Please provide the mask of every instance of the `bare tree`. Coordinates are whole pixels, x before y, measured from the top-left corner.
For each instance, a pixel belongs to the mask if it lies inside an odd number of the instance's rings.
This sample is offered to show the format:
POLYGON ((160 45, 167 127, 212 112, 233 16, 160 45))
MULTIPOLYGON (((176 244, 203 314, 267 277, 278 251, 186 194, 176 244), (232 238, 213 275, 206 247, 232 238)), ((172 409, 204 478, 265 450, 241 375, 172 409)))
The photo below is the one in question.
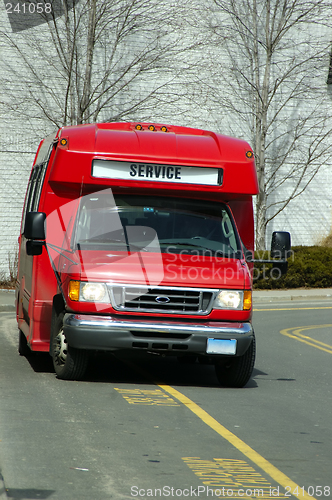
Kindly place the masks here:
MULTIPOLYGON (((331 158, 331 105, 325 88, 329 62, 330 45, 329 28, 332 18, 330 6, 323 0, 214 0, 214 9, 209 18, 208 27, 219 55, 209 70, 210 76, 206 85, 207 104, 212 108, 217 105, 222 126, 232 132, 235 120, 241 127, 243 136, 250 139, 255 153, 260 192, 256 201, 256 248, 265 250, 265 237, 267 224, 305 190, 322 165, 326 164, 331 158)), ((235 132, 239 134, 239 126, 235 132)))
POLYGON ((44 17, 44 23, 35 28, 13 33, 2 32, 2 45, 11 50, 12 57, 7 58, 7 88, 12 88, 13 79, 21 83, 20 92, 14 89, 4 104, 13 111, 28 119, 39 117, 47 123, 59 126, 99 121, 112 121, 129 119, 139 115, 142 119, 150 117, 160 101, 175 108, 177 100, 181 98, 178 88, 173 92, 174 85, 180 71, 175 64, 178 56, 184 61, 183 54, 199 42, 185 37, 177 22, 184 19, 183 12, 186 8, 187 0, 179 3, 162 0, 85 0, 78 2, 71 0, 63 0, 61 4, 61 15, 53 10, 44 17))

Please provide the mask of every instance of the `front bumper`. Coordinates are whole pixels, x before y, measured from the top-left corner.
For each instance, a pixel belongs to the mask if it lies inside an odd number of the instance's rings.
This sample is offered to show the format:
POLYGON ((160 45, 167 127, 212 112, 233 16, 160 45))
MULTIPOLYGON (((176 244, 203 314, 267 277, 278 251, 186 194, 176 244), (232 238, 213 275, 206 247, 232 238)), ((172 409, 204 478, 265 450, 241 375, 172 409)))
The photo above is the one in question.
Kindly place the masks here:
POLYGON ((236 340, 236 357, 244 354, 251 342, 254 335, 251 323, 213 322, 191 323, 187 321, 169 321, 151 320, 139 318, 119 318, 111 316, 103 316, 67 313, 64 317, 64 333, 69 345, 78 348, 92 350, 128 350, 139 349, 176 355, 185 354, 210 355, 207 351, 207 339, 236 340))

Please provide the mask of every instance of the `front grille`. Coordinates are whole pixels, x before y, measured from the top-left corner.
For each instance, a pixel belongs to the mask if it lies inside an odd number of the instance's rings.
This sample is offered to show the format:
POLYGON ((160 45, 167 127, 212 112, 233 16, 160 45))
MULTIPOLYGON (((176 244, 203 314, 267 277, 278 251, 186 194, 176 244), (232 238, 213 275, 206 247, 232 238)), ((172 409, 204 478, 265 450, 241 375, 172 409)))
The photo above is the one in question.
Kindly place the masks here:
POLYGON ((110 287, 113 307, 118 310, 142 312, 154 312, 174 314, 206 314, 210 312, 212 305, 212 300, 215 294, 215 290, 210 290, 193 288, 167 287, 159 287, 153 288, 125 285, 114 285, 110 287))

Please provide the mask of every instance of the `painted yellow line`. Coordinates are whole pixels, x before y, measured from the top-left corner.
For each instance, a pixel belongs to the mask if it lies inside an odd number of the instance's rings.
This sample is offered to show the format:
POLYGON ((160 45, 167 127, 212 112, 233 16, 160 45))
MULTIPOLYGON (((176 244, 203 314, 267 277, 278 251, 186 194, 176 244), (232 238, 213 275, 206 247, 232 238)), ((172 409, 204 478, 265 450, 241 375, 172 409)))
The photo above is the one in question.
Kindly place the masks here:
MULTIPOLYGON (((288 489, 290 487, 293 492, 297 487, 300 492, 300 487, 287 476, 278 469, 234 434, 222 425, 199 406, 177 390, 170 386, 162 384, 156 384, 161 388, 183 404, 197 416, 207 425, 225 439, 264 471, 273 479, 283 487, 288 489)), ((308 500, 310 499, 317 500, 305 492, 298 497, 308 500)))
MULTIPOLYGON (((291 492, 295 490, 300 491, 302 488, 293 481, 262 456, 211 416, 198 405, 176 389, 168 385, 162 383, 154 382, 154 384, 172 396, 185 406, 191 411, 207 425, 225 439, 233 446, 237 449, 265 472, 281 486, 291 492)), ((151 380, 151 375, 145 370, 138 367, 131 361, 127 360, 123 362, 147 378, 151 380)), ((306 500, 316 500, 316 498, 305 492, 303 494, 295 495, 306 500)))
POLYGON ((302 331, 317 329, 322 328, 332 328, 332 324, 328 324, 324 325, 316 325, 301 327, 292 328, 284 329, 280 331, 281 334, 297 340, 308 345, 316 348, 325 352, 332 354, 332 345, 327 344, 319 341, 308 336, 301 334, 302 331))
POLYGON ((298 308, 279 308, 267 309, 261 308, 263 309, 258 309, 254 308, 253 311, 286 311, 291 310, 289 311, 296 310, 315 310, 328 309, 332 309, 332 307, 302 307, 298 308))

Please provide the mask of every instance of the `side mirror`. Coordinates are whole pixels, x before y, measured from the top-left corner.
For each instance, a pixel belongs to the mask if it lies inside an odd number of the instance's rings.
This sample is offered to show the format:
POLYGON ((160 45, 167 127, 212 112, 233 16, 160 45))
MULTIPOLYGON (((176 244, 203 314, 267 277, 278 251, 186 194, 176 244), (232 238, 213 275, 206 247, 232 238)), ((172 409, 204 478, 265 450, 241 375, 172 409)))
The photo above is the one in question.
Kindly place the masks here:
POLYGON ((42 253, 43 247, 45 244, 45 242, 43 241, 30 240, 26 242, 26 251, 27 255, 41 255, 42 253))
POLYGON ((24 233, 25 238, 29 240, 46 240, 45 233, 45 226, 46 214, 42 212, 28 212, 26 215, 24 233))
POLYGON ((271 258, 276 258, 284 260, 288 258, 291 248, 291 237, 289 232, 277 231, 278 232, 273 232, 272 236, 271 245, 271 258))

